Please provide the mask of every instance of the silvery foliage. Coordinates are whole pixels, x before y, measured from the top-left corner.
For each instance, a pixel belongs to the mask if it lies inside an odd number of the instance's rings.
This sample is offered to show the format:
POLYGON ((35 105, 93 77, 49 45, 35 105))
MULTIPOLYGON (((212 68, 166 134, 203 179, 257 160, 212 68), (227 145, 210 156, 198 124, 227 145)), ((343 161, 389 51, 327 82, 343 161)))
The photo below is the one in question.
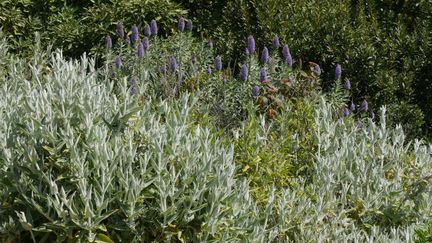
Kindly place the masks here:
MULTIPOLYGON (((98 233, 108 231, 117 241, 115 231, 124 231, 136 242, 145 234, 156 236, 161 240, 168 240, 197 225, 199 232, 186 236, 199 241, 224 240, 253 240, 268 235, 265 224, 261 224, 262 215, 250 196, 247 182, 234 180, 235 166, 233 160, 233 148, 225 147, 204 127, 193 125, 190 119, 190 112, 196 99, 186 94, 177 101, 159 101, 150 97, 143 103, 139 103, 137 96, 130 95, 127 78, 115 84, 106 79, 107 75, 95 69, 94 60, 84 56, 78 61, 66 61, 58 50, 49 57, 37 54, 28 66, 23 60, 13 61, 1 75, 0 115, 0 156, 0 236, 16 234, 23 230, 34 232, 53 232, 59 241, 71 237, 93 241, 98 233)), ((139 89, 146 89, 144 83, 139 89)))

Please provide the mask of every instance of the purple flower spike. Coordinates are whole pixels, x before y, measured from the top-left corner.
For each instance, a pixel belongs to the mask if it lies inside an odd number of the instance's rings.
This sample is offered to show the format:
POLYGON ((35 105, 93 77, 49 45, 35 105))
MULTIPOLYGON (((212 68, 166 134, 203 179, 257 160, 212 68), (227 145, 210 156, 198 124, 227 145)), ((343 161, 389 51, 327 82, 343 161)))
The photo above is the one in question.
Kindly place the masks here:
POLYGON ((269 59, 269 53, 267 47, 264 47, 262 53, 261 57, 261 61, 264 63, 268 63, 269 59))
POLYGON ((351 111, 355 111, 356 107, 356 106, 351 100, 350 109, 351 111))
POLYGON ((133 95, 137 94, 137 82, 135 77, 133 77, 130 79, 131 87, 131 95, 133 95))
POLYGON ((317 63, 314 67, 314 73, 319 76, 320 74, 321 76, 321 69, 319 65, 317 63))
POLYGON ((248 69, 246 64, 243 64, 241 68, 240 75, 240 77, 242 81, 246 81, 247 79, 248 73, 248 69))
POLYGON ((187 22, 187 29, 190 31, 192 31, 193 27, 193 23, 191 19, 190 18, 187 22))
POLYGON ((292 57, 289 51, 285 59, 285 61, 288 66, 292 67, 293 62, 292 57))
POLYGON ((148 37, 151 36, 151 32, 152 34, 150 26, 147 24, 145 24, 143 32, 144 32, 144 35, 148 37))
POLYGON ((343 83, 344 88, 348 90, 351 89, 351 84, 349 79, 347 78, 344 79, 344 85, 343 83))
POLYGON ((157 35, 158 32, 158 28, 156 20, 153 19, 150 24, 150 26, 151 34, 156 35, 157 35))
POLYGON ((213 47, 213 43, 211 39, 209 39, 207 45, 209 49, 212 49, 213 47))
POLYGON ((164 74, 167 73, 167 67, 168 66, 164 65, 160 68, 160 72, 164 74))
POLYGON ((265 82, 269 81, 267 79, 267 72, 263 67, 260 71, 260 82, 265 82))
POLYGON ((246 55, 250 55, 249 49, 247 48, 245 48, 245 51, 246 55))
POLYGON ((338 79, 340 78, 342 73, 342 69, 340 65, 338 63, 335 70, 335 78, 338 79))
POLYGON ((210 74, 212 74, 212 70, 210 66, 207 68, 207 73, 210 74))
POLYGON ((215 58, 214 62, 215 68, 220 71, 222 70, 222 61, 220 56, 219 55, 215 58))
POLYGON ((273 47, 275 49, 279 49, 280 45, 280 43, 278 35, 275 35, 272 41, 273 47))
POLYGON ((106 49, 111 49, 112 47, 112 40, 110 36, 106 36, 105 41, 105 45, 106 49))
POLYGON ((142 41, 142 43, 144 50, 147 50, 149 47, 149 41, 148 37, 144 37, 142 41))
POLYGON ((253 54, 255 51, 255 41, 253 37, 254 36, 249 36, 248 39, 248 50, 250 54, 253 54))
POLYGON ((139 43, 137 49, 137 54, 139 59, 142 59, 144 56, 144 48, 142 43, 139 43))
POLYGON ((116 25, 116 32, 119 37, 123 39, 124 37, 124 28, 121 22, 118 22, 116 25))
POLYGON ((171 57, 170 60, 170 66, 172 70, 172 71, 176 71, 177 67, 177 62, 175 57, 171 57))
POLYGON ((350 112, 348 108, 346 107, 345 106, 342 110, 342 113, 344 117, 345 117, 349 116, 350 112))
POLYGON ((118 70, 122 65, 122 64, 120 56, 116 56, 115 59, 114 64, 115 62, 115 66, 118 70))
POLYGON ((364 99, 360 106, 360 111, 365 112, 367 112, 368 108, 368 102, 365 100, 364 99))
POLYGON ((258 86, 254 86, 252 89, 252 96, 254 97, 258 97, 260 93, 260 87, 258 86))
POLYGON ((131 44, 131 40, 130 39, 128 35, 124 41, 126 45, 130 45, 131 44))
POLYGON ((178 21, 178 30, 181 32, 183 32, 185 28, 185 21, 183 17, 180 17, 178 21))
POLYGON ((288 55, 290 54, 290 51, 288 45, 284 45, 282 52, 284 60, 286 60, 288 55))
POLYGON ((138 27, 135 25, 133 25, 131 29, 132 33, 131 35, 131 39, 133 42, 137 42, 139 38, 139 34, 138 27))

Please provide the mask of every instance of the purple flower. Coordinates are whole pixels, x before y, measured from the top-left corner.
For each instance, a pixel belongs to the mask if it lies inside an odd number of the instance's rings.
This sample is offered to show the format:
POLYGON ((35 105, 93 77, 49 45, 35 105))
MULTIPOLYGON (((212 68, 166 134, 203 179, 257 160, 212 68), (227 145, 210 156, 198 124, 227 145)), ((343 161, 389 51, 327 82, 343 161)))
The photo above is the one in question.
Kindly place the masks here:
POLYGON ((137 82, 135 77, 133 77, 130 79, 131 87, 131 92, 130 90, 131 95, 135 95, 137 92, 137 82))
POLYGON ((351 89, 351 84, 349 79, 347 78, 344 79, 344 85, 343 83, 344 88, 348 90, 351 89))
POLYGON ((119 37, 123 39, 124 37, 124 28, 121 22, 118 22, 116 25, 116 32, 119 37))
POLYGON ((138 45, 137 50, 137 54, 139 59, 142 59, 144 56, 144 48, 142 43, 140 42, 138 45))
POLYGON ((267 72, 263 67, 260 71, 260 82, 265 82, 269 81, 267 79, 267 72))
POLYGON ((120 56, 116 56, 115 59, 114 64, 115 62, 115 66, 118 70, 122 65, 122 64, 120 56))
POLYGON ((190 18, 187 22, 187 29, 190 31, 192 31, 193 27, 193 24, 191 19, 190 18))
POLYGON ((272 41, 273 47, 275 49, 279 49, 280 45, 280 43, 278 35, 275 35, 272 41))
POLYGON ((284 60, 286 60, 288 56, 289 54, 290 56, 290 51, 288 45, 284 45, 283 48, 282 52, 284 60))
POLYGON ((214 62, 215 68, 220 71, 222 70, 222 61, 220 56, 219 55, 215 58, 214 62))
POLYGON ((150 24, 151 34, 156 35, 157 35, 158 31, 158 28, 156 20, 153 19, 150 24))
POLYGON ((267 47, 264 47, 262 53, 261 57, 261 61, 264 63, 268 63, 269 59, 269 53, 267 47))
POLYGON ((208 66, 207 71, 208 74, 212 74, 212 70, 210 66, 208 66))
POLYGON ((170 66, 172 70, 172 71, 176 71, 177 66, 177 62, 175 57, 171 57, 170 60, 170 66))
POLYGON ((340 78, 342 73, 342 69, 340 65, 338 63, 335 70, 335 78, 338 79, 340 78))
POLYGON ((144 32, 144 35, 148 37, 151 36, 151 32, 152 34, 150 26, 147 24, 145 24, 143 32, 144 32))
POLYGON ((164 65, 160 67, 160 72, 164 74, 167 73, 167 65, 164 65))
POLYGON ((178 21, 178 30, 181 32, 183 32, 185 28, 185 21, 183 17, 180 17, 178 21))
POLYGON ((248 73, 248 69, 246 64, 243 64, 241 68, 240 75, 240 77, 242 81, 246 81, 247 79, 248 73))
POLYGON ((360 106, 360 111, 365 112, 367 112, 368 108, 368 102, 365 100, 364 99, 360 106))
POLYGON ((250 55, 249 49, 246 47, 245 50, 246 55, 250 55))
POLYGON ((106 36, 105 41, 105 45, 106 49, 111 49, 112 47, 112 40, 110 36, 106 36))
POLYGON ((139 33, 138 28, 136 25, 133 25, 131 29, 132 33, 131 36, 131 40, 134 42, 138 41, 139 37, 139 33))
POLYGON ((129 36, 128 35, 124 41, 126 45, 130 45, 131 43, 129 36))
POLYGON ((147 50, 149 47, 149 41, 148 37, 144 37, 142 41, 142 43, 144 50, 147 50))
POLYGON ((211 39, 209 39, 207 45, 209 49, 212 49, 213 47, 213 43, 211 39))
POLYGON ((292 67, 292 63, 293 63, 292 57, 290 53, 289 51, 285 58, 285 61, 288 66, 292 67))
POLYGON ((252 89, 252 96, 254 97, 258 97, 260 93, 260 87, 258 86, 254 86, 252 89))
POLYGON ((342 110, 342 113, 344 117, 345 117, 349 116, 350 112, 348 108, 346 107, 345 106, 342 110))
POLYGON ((356 107, 354 103, 351 101, 350 108, 351 111, 355 111, 356 107))
POLYGON ((359 120, 356 124, 356 128, 359 129, 363 128, 363 123, 360 121, 359 120))
POLYGON ((317 63, 314 67, 314 70, 313 70, 315 74, 319 76, 320 74, 321 76, 321 69, 319 65, 317 63))
POLYGON ((248 47, 247 47, 250 54, 253 54, 255 51, 255 41, 253 37, 254 36, 249 36, 248 39, 248 47))

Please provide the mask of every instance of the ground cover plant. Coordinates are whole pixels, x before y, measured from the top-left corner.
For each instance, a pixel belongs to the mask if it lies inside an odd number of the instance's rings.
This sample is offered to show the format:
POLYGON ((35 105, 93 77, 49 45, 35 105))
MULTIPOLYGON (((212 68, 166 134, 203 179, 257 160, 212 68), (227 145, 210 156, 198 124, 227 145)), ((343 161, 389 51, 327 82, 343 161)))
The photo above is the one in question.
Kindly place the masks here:
POLYGON ((84 55, 77 59, 67 60, 60 50, 42 50, 37 41, 31 59, 23 58, 9 50, 7 38, 0 37, 0 115, 0 137, 6 138, 0 142, 0 239, 5 242, 96 242, 277 242, 354 241, 400 242, 429 239, 428 225, 431 219, 432 146, 420 140, 407 140, 401 127, 388 127, 385 108, 370 110, 370 100, 356 97, 342 65, 334 65, 331 92, 325 93, 320 90, 322 75, 320 65, 311 61, 307 67, 292 67, 298 60, 289 44, 275 39, 265 45, 258 45, 252 35, 245 38, 240 48, 248 53, 244 62, 229 66, 224 55, 215 49, 211 40, 194 38, 191 32, 194 27, 190 19, 179 17, 174 34, 164 39, 158 35, 158 21, 149 19, 148 24, 127 26, 120 21, 113 26, 112 35, 106 36, 102 53, 104 64, 97 68, 94 59, 84 55))

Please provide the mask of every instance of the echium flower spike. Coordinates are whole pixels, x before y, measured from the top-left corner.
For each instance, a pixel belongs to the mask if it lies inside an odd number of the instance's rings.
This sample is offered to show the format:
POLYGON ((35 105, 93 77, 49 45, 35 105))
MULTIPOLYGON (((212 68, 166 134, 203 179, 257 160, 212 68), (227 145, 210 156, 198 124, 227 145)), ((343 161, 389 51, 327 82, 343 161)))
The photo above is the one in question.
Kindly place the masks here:
POLYGON ((264 46, 261 57, 261 62, 266 63, 268 63, 269 59, 269 52, 266 46, 265 48, 264 46))
POLYGON ((193 23, 191 19, 190 18, 187 22, 187 25, 186 26, 189 31, 192 31, 193 27, 193 23))
POLYGON ((240 78, 242 81, 246 81, 247 79, 248 73, 248 69, 246 64, 243 64, 241 68, 240 74, 240 78))
POLYGON ((321 76, 321 69, 319 65, 317 64, 315 65, 313 70, 315 74, 319 76, 320 74, 321 76))
POLYGON ((249 54, 253 54, 255 51, 255 41, 253 36, 249 36, 248 39, 248 48, 249 54))
POLYGON ((349 79, 347 78, 345 78, 344 81, 343 87, 348 90, 351 89, 351 84, 349 79))
POLYGON ((258 97, 260 93, 260 87, 258 86, 254 86, 252 89, 252 96, 254 97, 258 97))
POLYGON ((335 69, 335 77, 336 79, 340 79, 342 73, 342 69, 340 65, 338 63, 335 69))
POLYGON ((151 34, 156 35, 158 34, 158 28, 157 23, 155 19, 153 19, 150 24, 151 34))
POLYGON ((365 112, 369 111, 368 110, 368 102, 365 100, 364 99, 360 106, 360 111, 365 112))
POLYGON ((222 70, 222 61, 220 56, 219 55, 215 58, 214 62, 215 68, 220 71, 222 70))
POLYGON ((114 62, 116 68, 119 69, 122 65, 121 59, 120 56, 116 56, 114 62))
POLYGON ((159 71, 164 74, 167 73, 167 65, 162 65, 164 66, 161 66, 159 71))
POLYGON ((246 55, 250 55, 249 49, 246 47, 245 49, 245 53, 246 55))
POLYGON ((350 105, 350 109, 351 111, 355 111, 356 107, 356 105, 351 101, 350 105))
POLYGON ((181 32, 183 32, 185 28, 185 21, 183 17, 180 17, 178 21, 178 30, 181 32))
POLYGON ((139 38, 139 34, 138 27, 135 25, 133 25, 131 29, 132 32, 131 37, 132 42, 137 42, 139 38))
POLYGON ((144 50, 147 50, 149 47, 149 41, 148 37, 144 37, 142 41, 142 43, 144 50))
POLYGON ((288 66, 292 67, 293 62, 292 57, 290 52, 289 51, 286 57, 285 56, 285 61, 288 66))
POLYGON ((123 39, 124 37, 124 28, 122 23, 120 22, 119 21, 116 25, 116 32, 119 37, 123 39))
POLYGON ((210 66, 208 66, 207 71, 208 74, 212 74, 212 70, 210 66))
POLYGON ((131 95, 135 95, 137 92, 137 82, 135 77, 133 77, 130 79, 131 87, 131 95))
POLYGON ((209 49, 212 49, 213 47, 213 41, 210 39, 209 38, 207 45, 209 49))
POLYGON ((345 106, 342 110, 342 113, 344 117, 345 117, 349 116, 350 112, 348 108, 346 107, 345 106))
POLYGON ((172 70, 172 71, 176 71, 177 67, 177 61, 175 57, 171 57, 170 60, 170 66, 172 70))
POLYGON ((145 24, 143 31, 145 36, 149 37, 150 35, 151 37, 151 32, 152 34, 150 26, 147 24, 145 24))
POLYGON ((275 35, 272 41, 273 47, 275 49, 279 49, 280 45, 280 43, 278 35, 275 35))
POLYGON ((126 45, 130 45, 131 43, 130 37, 128 35, 124 41, 126 45))
POLYGON ((106 36, 105 41, 105 45, 106 49, 111 49, 112 47, 112 40, 110 36, 106 36))
POLYGON ((137 50, 137 54, 139 59, 142 59, 144 56, 144 48, 142 43, 140 42, 138 45, 137 50))
POLYGON ((267 79, 267 72, 263 67, 260 71, 260 82, 265 82, 269 81, 267 79))
POLYGON ((290 56, 290 51, 288 45, 284 45, 282 52, 284 60, 286 60, 288 56, 289 54, 290 56))

